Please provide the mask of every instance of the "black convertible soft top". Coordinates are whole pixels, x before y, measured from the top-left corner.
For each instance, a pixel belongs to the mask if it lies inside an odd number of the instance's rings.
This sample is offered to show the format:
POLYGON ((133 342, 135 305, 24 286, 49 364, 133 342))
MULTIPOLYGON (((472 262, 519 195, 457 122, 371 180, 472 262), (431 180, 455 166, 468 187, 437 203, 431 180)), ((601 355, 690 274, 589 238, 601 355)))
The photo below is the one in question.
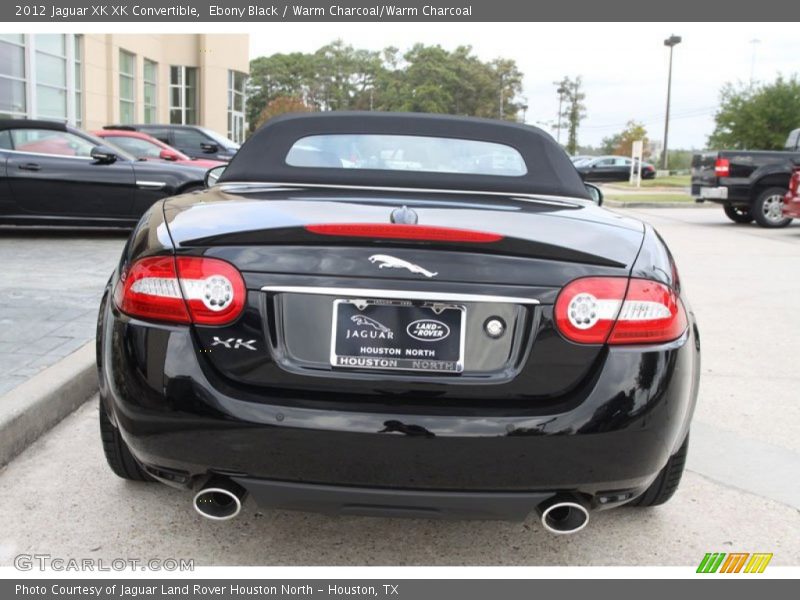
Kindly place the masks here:
POLYGON ((480 191, 516 194, 532 194, 590 198, 582 180, 564 151, 549 134, 535 127, 497 120, 414 113, 354 112, 292 113, 272 119, 250 136, 229 164, 218 182, 255 182, 480 191), (345 169, 289 166, 285 159, 295 142, 304 137, 324 134, 372 134, 429 136, 484 141, 513 147, 520 153, 527 166, 527 174, 516 177, 489 175, 372 169, 345 169))

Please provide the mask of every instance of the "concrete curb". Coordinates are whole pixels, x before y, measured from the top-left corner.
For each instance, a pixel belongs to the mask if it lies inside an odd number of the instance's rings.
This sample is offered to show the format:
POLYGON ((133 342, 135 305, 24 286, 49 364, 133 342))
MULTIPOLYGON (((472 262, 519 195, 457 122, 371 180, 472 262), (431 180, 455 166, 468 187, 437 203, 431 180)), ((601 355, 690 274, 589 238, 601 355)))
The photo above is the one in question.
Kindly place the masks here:
POLYGON ((640 202, 636 201, 628 202, 608 199, 604 199, 603 206, 615 208, 712 208, 717 205, 710 203, 684 202, 640 202))
POLYGON ((80 406, 96 392, 98 384, 95 363, 95 345, 92 341, 22 384, 0 397, 0 468, 9 462, 43 434, 80 406))

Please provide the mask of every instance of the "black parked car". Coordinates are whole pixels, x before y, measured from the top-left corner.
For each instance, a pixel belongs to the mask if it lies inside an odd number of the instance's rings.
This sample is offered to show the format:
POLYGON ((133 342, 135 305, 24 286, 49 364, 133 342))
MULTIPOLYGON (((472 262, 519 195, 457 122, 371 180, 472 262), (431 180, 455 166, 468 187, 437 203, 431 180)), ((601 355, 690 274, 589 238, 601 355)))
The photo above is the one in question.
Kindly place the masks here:
POLYGON ((683 469, 699 378, 699 336, 670 252, 651 225, 598 208, 563 150, 542 130, 507 122, 427 115, 372 113, 324 113, 276 118, 250 137, 213 186, 203 193, 171 198, 151 209, 136 229, 105 292, 99 316, 100 426, 108 464, 121 478, 157 481, 193 490, 195 510, 215 520, 236 516, 248 492, 263 506, 376 515, 520 518, 537 509, 547 530, 565 534, 585 527, 591 511, 629 504, 649 507, 666 501, 675 492, 683 469))
POLYGON ((0 120, 0 223, 26 225, 133 226, 153 203, 170 195, 202 189, 206 169, 163 163, 139 161, 119 148, 110 146, 106 142, 61 123, 31 120, 0 120))
MULTIPOLYGON (((582 178, 586 181, 628 181, 630 176, 631 167, 634 161, 630 157, 614 156, 601 156, 582 161, 575 165, 582 178)), ((654 166, 643 161, 642 166, 642 179, 654 179, 656 170, 654 166)))
POLYGON ((208 159, 224 161, 229 161, 239 149, 239 145, 211 129, 194 125, 152 124, 133 124, 131 125, 112 125, 104 127, 104 129, 118 129, 144 132, 176 149, 194 159, 208 159))

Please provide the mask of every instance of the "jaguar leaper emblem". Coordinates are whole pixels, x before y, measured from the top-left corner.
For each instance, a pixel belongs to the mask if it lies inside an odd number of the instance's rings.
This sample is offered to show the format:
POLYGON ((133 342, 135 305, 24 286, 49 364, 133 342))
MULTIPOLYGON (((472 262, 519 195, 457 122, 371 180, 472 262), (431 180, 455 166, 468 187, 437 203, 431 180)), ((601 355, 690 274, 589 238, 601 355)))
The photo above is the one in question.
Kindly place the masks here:
POLYGON ((376 320, 366 316, 362 315, 353 315, 350 320, 356 325, 364 326, 368 326, 380 332, 385 333, 391 333, 391 329, 376 320))
POLYGON ((379 268, 399 268, 406 269, 413 273, 420 274, 428 278, 434 277, 438 275, 438 272, 432 272, 411 262, 388 255, 376 254, 369 257, 369 261, 374 264, 379 262, 379 268))

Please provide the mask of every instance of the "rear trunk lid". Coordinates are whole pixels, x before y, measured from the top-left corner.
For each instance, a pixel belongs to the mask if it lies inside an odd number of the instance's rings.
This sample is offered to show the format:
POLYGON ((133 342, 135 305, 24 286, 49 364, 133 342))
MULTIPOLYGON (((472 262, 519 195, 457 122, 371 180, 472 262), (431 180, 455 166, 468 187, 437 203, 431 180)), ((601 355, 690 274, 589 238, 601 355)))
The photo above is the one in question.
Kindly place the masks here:
POLYGON ((602 346, 582 346, 564 340, 552 326, 552 306, 561 288, 574 278, 592 275, 628 275, 643 240, 642 223, 580 202, 534 201, 506 197, 286 190, 230 192, 219 186, 199 196, 176 197, 165 202, 166 222, 178 253, 211 256, 229 261, 243 273, 248 291, 248 306, 243 317, 227 327, 195 327, 198 343, 210 372, 226 384, 246 386, 255 401, 313 402, 334 400, 356 406, 381 406, 402 395, 405 404, 430 411, 432 404, 461 402, 502 407, 536 398, 553 399, 580 388, 602 359, 602 346), (388 323, 393 335, 405 338, 403 351, 423 352, 431 346, 425 335, 460 335, 461 347, 454 341, 450 350, 453 366, 448 369, 406 363, 400 368, 359 364, 340 368, 336 360, 349 346, 339 337, 355 332, 365 336, 359 350, 382 351, 393 344, 379 341, 380 326, 388 323), (454 239, 435 241, 359 237, 313 233, 307 226, 323 224, 388 225, 393 211, 404 206, 416 213, 420 225, 485 232, 501 238, 487 243, 454 239), (495 339, 486 332, 490 321, 500 322, 503 333, 495 339))

